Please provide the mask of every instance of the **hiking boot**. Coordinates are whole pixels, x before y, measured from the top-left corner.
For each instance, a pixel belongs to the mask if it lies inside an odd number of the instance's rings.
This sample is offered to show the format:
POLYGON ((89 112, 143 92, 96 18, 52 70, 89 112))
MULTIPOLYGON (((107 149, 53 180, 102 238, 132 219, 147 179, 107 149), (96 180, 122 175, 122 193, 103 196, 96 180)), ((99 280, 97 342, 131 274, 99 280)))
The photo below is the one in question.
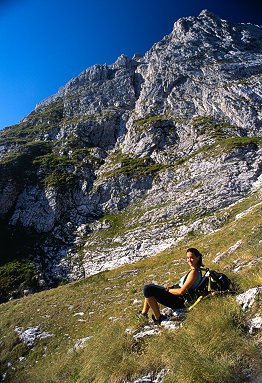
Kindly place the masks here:
POLYGON ((154 315, 152 315, 152 319, 154 323, 154 324, 159 325, 160 325, 162 321, 168 320, 168 317, 166 315, 160 314, 160 315, 159 319, 156 319, 154 315))

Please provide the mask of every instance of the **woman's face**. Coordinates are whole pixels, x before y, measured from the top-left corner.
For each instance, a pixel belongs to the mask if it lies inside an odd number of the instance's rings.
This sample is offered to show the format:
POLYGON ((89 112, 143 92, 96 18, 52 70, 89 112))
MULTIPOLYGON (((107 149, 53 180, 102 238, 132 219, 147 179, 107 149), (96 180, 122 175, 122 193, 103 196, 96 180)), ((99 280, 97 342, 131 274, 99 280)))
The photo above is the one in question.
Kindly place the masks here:
POLYGON ((199 257, 195 256, 193 253, 189 252, 187 252, 186 257, 187 262, 190 266, 194 268, 198 266, 199 257))

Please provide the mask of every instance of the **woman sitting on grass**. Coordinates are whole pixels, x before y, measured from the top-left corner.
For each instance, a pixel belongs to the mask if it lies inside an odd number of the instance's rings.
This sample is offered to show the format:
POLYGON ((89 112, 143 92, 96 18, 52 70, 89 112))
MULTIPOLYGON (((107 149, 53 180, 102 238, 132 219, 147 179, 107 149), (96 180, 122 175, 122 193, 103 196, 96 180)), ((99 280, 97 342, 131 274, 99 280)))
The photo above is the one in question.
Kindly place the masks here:
POLYGON ((153 284, 146 285, 144 288, 144 293, 145 299, 143 309, 141 313, 143 316, 147 318, 150 307, 153 313, 152 318, 156 324, 160 324, 162 320, 167 319, 164 315, 160 314, 159 306, 158 303, 162 304, 173 309, 181 308, 185 307, 184 302, 185 304, 184 294, 189 291, 197 287, 202 277, 200 267, 203 266, 202 261, 202 255, 197 249, 193 248, 189 248, 186 253, 186 260, 189 265, 191 270, 184 276, 180 280, 179 284, 170 287, 166 287, 160 286, 153 284))

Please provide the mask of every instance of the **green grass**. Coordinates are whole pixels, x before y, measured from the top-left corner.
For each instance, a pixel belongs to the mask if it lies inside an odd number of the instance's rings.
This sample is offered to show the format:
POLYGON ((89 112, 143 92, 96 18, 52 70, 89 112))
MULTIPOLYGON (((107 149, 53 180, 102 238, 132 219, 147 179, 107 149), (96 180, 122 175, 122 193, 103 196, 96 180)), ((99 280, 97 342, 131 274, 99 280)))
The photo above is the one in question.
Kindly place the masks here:
MULTIPOLYGON (((82 254, 85 249, 97 251, 102 248, 109 248, 113 250, 114 248, 119 247, 119 239, 126 234, 136 230, 137 228, 141 227, 140 219, 147 213, 154 210, 168 205, 168 203, 164 203, 160 205, 156 205, 146 209, 144 208, 143 203, 140 202, 120 211, 120 212, 104 214, 98 221, 102 223, 104 222, 108 227, 101 230, 95 231, 83 237, 83 241, 88 244, 77 248, 77 252, 82 254)), ((153 224, 144 223, 142 224, 150 228, 153 224)), ((164 223, 168 223, 167 222, 166 218, 163 218, 164 223)), ((164 224, 159 219, 158 224, 164 224)), ((192 215, 188 218, 192 221, 192 215)))
POLYGON ((20 140, 24 140, 27 142, 31 141, 36 138, 38 139, 39 134, 44 134, 55 127, 59 124, 63 117, 63 101, 57 101, 38 111, 33 111, 27 116, 27 120, 18 124, 5 128, 0 134, 0 142, 16 143, 20 140))
POLYGON ((178 166, 183 164, 193 157, 202 153, 204 157, 208 158, 217 157, 222 154, 229 153, 233 150, 239 148, 245 148, 246 146, 253 145, 256 149, 262 145, 262 138, 258 137, 225 137, 227 138, 222 138, 215 142, 209 145, 205 145, 201 147, 188 156, 177 160, 175 164, 178 166))
POLYGON ((45 186, 46 187, 50 187, 65 188, 74 186, 77 182, 78 181, 78 177, 74 174, 71 173, 67 171, 55 171, 57 172, 46 175, 42 181, 45 186))
POLYGON ((261 205, 257 205, 260 197, 255 194, 220 213, 227 215, 228 220, 224 227, 212 234, 200 237, 188 237, 178 245, 150 258, 59 287, 0 305, 0 330, 1 340, 0 361, 1 369, 8 372, 6 382, 11 383, 89 383, 119 383, 126 379, 137 378, 151 371, 159 371, 163 368, 170 369, 164 383, 239 383, 244 381, 243 370, 251 367, 258 371, 261 360, 253 337, 246 332, 245 323, 259 309, 258 304, 251 313, 244 314, 232 296, 226 296, 207 299, 197 305, 187 316, 182 328, 175 332, 163 330, 159 336, 154 336, 135 341, 131 334, 126 333, 126 328, 138 330, 142 327, 135 314, 140 306, 133 303, 134 299, 142 299, 142 286, 154 280, 160 284, 177 281, 182 273, 186 272, 186 266, 183 260, 186 248, 192 246, 199 248, 204 254, 204 265, 214 268, 212 261, 217 254, 225 251, 241 238, 242 244, 234 253, 225 257, 215 269, 224 271, 238 286, 239 292, 261 284, 261 263, 243 268, 238 274, 230 272, 235 260, 239 259, 243 262, 257 259, 261 253, 261 205), (40 325, 41 329, 54 335, 50 338, 36 341, 34 348, 30 349, 18 341, 14 328, 20 326, 25 328, 40 325), (70 352, 76 341, 87 336, 91 336, 85 348, 76 352, 70 352), (253 210, 238 220, 234 216, 254 205, 253 210), (6 366, 9 361, 16 370, 6 366), (84 312, 84 316, 74 315, 80 312, 84 312), (116 317, 116 322, 109 318, 116 317), (19 362, 21 355, 25 358, 19 362), (180 259, 179 264, 173 262, 180 259))
POLYGON ((20 184, 29 179, 31 182, 34 177, 34 166, 33 162, 35 158, 41 154, 45 154, 50 148, 50 143, 47 141, 44 142, 40 141, 34 142, 28 142, 22 145, 14 151, 7 153, 4 158, 0 162, 0 178, 2 183, 4 183, 11 179, 19 184, 20 184))
POLYGON ((33 287, 36 274, 35 266, 27 260, 17 260, 8 263, 0 267, 0 299, 6 298, 11 292, 16 290, 17 296, 21 296, 23 290, 29 287, 33 287))
POLYGON ((139 119, 135 121, 134 120, 134 125, 136 126, 151 125, 156 122, 163 121, 168 121, 171 119, 168 116, 164 115, 159 115, 155 116, 151 116, 139 119))
POLYGON ((14 151, 11 151, 6 154, 4 158, 0 161, 0 165, 8 165, 18 161, 22 160, 26 157, 32 159, 37 155, 41 153, 46 153, 50 148, 50 142, 48 141, 41 141, 25 142, 21 141, 21 145, 14 151))
POLYGON ((200 153, 204 153, 207 157, 211 156, 215 157, 223 153, 228 153, 233 150, 239 148, 243 148, 246 146, 251 145, 255 145, 256 148, 260 147, 262 143, 262 139, 258 137, 228 137, 220 140, 210 145, 206 145, 202 147, 192 154, 196 155, 200 153))
POLYGON ((42 183, 46 186, 58 186, 56 187, 72 186, 75 184, 81 175, 81 167, 83 164, 86 168, 88 166, 92 168, 100 166, 103 162, 103 160, 96 158, 92 153, 92 148, 80 148, 76 149, 72 149, 70 156, 66 155, 60 155, 54 152, 50 152, 41 156, 37 156, 33 161, 33 165, 38 168, 41 172, 40 178, 42 183))
POLYGON ((222 139, 227 137, 228 136, 228 132, 230 132, 230 135, 233 135, 235 130, 239 127, 232 125, 225 121, 218 121, 220 122, 215 121, 214 117, 212 116, 198 116, 191 119, 191 123, 194 129, 201 135, 205 134, 212 138, 218 139, 222 139))
POLYGON ((118 152, 111 154, 110 161, 113 169, 108 171, 102 175, 103 179, 114 177, 123 176, 138 178, 150 175, 154 175, 161 171, 166 169, 168 165, 159 164, 153 162, 151 158, 147 157, 140 158, 134 158, 124 154, 119 151, 118 152))
MULTIPOLYGON (((174 358, 172 369, 167 381, 171 383, 190 382, 209 383, 236 382, 243 382, 244 378, 243 369, 250 367, 251 360, 256 356, 259 360, 259 354, 251 339, 246 334, 243 327, 243 316, 234 298, 218 298, 205 302, 193 312, 188 315, 187 322, 183 330, 174 337, 173 342, 179 351, 179 358, 174 358)), ((170 351, 173 343, 169 341, 170 351)))
MULTIPOLYGON (((140 207, 136 209, 127 209, 120 212, 108 214, 103 215, 99 220, 101 223, 104 222, 108 225, 108 227, 90 234, 89 234, 83 238, 88 244, 87 248, 90 252, 91 249, 96 250, 101 247, 108 248, 113 248, 120 245, 118 241, 116 245, 113 240, 117 237, 122 236, 128 232, 136 229, 139 225, 136 221, 146 212, 140 207)), ((78 252, 82 252, 86 246, 78 248, 78 252)))
POLYGON ((68 156, 62 155, 58 155, 55 153, 49 153, 42 156, 38 156, 32 163, 40 169, 41 169, 43 176, 41 180, 45 186, 59 186, 59 187, 71 185, 77 180, 77 176, 72 172, 75 168, 76 162, 68 158, 68 156))
POLYGON ((0 169, 3 173, 3 177, 8 178, 12 177, 14 179, 20 182, 24 173, 30 173, 30 177, 36 179, 35 173, 36 169, 41 169, 40 180, 45 186, 60 186, 71 185, 76 181, 77 177, 73 172, 78 163, 77 161, 78 157, 71 159, 64 155, 60 155, 50 152, 50 142, 39 142, 30 142, 20 148, 20 151, 8 153, 0 163, 0 169))

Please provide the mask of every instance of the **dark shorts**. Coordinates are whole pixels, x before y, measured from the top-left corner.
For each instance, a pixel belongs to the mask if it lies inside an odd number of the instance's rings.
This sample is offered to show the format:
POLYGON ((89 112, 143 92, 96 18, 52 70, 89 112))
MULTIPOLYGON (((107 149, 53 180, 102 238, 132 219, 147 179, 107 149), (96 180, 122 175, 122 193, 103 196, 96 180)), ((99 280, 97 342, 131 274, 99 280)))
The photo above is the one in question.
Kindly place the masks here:
POLYGON ((149 284, 144 287, 144 295, 146 298, 153 297, 157 300, 157 302, 173 309, 181 308, 185 307, 184 303, 184 299, 183 297, 174 295, 168 292, 163 286, 159 286, 154 284, 149 284))

